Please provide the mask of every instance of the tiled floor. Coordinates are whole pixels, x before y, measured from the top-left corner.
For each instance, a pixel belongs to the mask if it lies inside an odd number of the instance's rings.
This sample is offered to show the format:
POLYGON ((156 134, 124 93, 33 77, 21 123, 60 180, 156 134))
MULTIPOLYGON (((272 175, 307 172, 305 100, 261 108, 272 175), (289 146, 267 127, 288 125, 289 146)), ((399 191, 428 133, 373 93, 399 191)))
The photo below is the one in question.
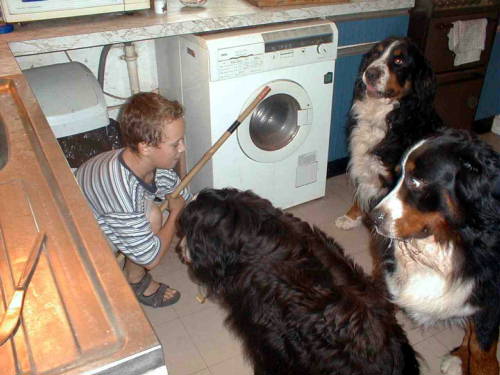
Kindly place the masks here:
MULTIPOLYGON (((252 368, 244 360, 239 342, 223 325, 224 313, 217 305, 209 301, 201 305, 195 298, 198 292, 197 286, 190 281, 184 266, 173 251, 164 257, 161 264, 153 273, 156 279, 167 283, 181 291, 183 297, 174 306, 157 309, 144 308, 163 346, 169 375, 253 375, 252 368)), ((327 180, 327 192, 325 197, 290 209, 289 212, 317 226, 333 237, 355 261, 362 265, 367 272, 371 272, 372 260, 369 254, 369 242, 368 231, 363 227, 348 231, 338 230, 333 223, 334 219, 345 212, 351 203, 351 188, 346 177, 342 175, 327 180)), ((460 329, 440 327, 424 331, 413 326, 401 313, 399 318, 415 348, 422 357, 424 375, 438 375, 441 357, 460 343, 463 334, 460 329)), ((500 136, 492 135, 487 139, 496 143, 495 147, 500 150, 500 136)))

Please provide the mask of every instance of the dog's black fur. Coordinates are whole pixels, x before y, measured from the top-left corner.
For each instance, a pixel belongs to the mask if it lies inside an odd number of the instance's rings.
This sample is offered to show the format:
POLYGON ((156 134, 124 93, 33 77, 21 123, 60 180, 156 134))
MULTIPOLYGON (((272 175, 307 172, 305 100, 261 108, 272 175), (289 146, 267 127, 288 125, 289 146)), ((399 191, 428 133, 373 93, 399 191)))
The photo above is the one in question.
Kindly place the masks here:
POLYGON ((393 307, 387 300, 384 289, 378 285, 355 264, 331 238, 297 218, 273 207, 270 202, 248 191, 242 192, 233 189, 207 190, 201 192, 184 210, 179 220, 179 229, 184 238, 183 254, 192 274, 228 312, 227 323, 241 338, 257 375, 374 375, 419 374, 419 366, 414 352, 394 315, 393 307))
MULTIPOLYGON (((460 294, 464 301, 462 306, 448 307, 447 303, 456 304, 457 298, 444 297, 439 302, 422 299, 422 303, 403 304, 403 308, 421 324, 446 320, 472 323, 478 346, 485 353, 497 343, 500 320, 500 198, 495 191, 500 179, 500 156, 482 141, 468 132, 448 129, 414 147, 403 160, 401 179, 395 189, 380 202, 371 214, 378 232, 392 239, 390 247, 384 244, 382 248, 387 279, 393 290, 394 297, 403 301, 400 292, 406 289, 403 280, 408 280, 405 269, 411 269, 417 272, 419 268, 425 269, 424 275, 439 275, 451 292, 456 285, 465 290, 465 285, 473 285, 468 295, 460 294), (426 250, 418 246, 419 241, 424 241, 430 237, 434 247, 426 243, 426 250), (440 306, 439 314, 434 314, 432 308, 427 308, 427 304, 440 306), (397 218, 392 220, 391 207, 403 207, 395 210, 397 218), (403 258, 406 265, 398 264, 403 258), (415 264, 408 267, 408 262, 415 264)), ((423 285, 429 285, 421 275, 423 285)), ((422 291, 409 289, 419 295, 422 291)), ((404 292, 410 297, 411 292, 404 292)), ((496 361, 494 352, 492 360, 496 361)))

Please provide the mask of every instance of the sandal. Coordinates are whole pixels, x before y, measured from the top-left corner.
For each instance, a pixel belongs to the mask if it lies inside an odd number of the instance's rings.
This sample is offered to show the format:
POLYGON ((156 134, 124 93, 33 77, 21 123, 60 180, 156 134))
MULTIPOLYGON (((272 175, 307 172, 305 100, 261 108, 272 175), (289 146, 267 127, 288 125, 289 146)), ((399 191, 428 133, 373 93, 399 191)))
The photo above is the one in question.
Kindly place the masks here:
POLYGON ((180 298, 180 292, 176 291, 174 295, 166 300, 164 297, 165 291, 170 287, 166 284, 160 283, 158 289, 152 294, 146 297, 143 293, 152 281, 152 277, 147 271, 139 282, 130 284, 136 296, 141 303, 148 306, 155 307, 153 308, 168 306, 173 304, 177 302, 180 298))

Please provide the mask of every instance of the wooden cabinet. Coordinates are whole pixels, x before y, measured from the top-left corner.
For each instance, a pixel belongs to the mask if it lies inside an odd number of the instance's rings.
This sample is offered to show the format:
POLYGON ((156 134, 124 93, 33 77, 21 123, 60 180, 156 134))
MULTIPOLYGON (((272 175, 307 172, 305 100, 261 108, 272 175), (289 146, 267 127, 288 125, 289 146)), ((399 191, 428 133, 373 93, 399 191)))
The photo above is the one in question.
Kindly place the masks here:
POLYGON ((441 115, 446 125, 456 128, 467 129, 472 129, 490 56, 496 33, 499 12, 498 3, 486 0, 417 0, 415 8, 410 12, 409 36, 414 39, 430 62, 436 76, 438 84, 437 94, 435 103, 437 112, 441 115), (478 19, 486 18, 487 23, 485 47, 478 61, 456 66, 454 64, 455 55, 448 47, 448 34, 455 21, 462 21, 478 19))
POLYGON ((472 76, 462 76, 456 79, 440 82, 438 86, 435 104, 438 112, 445 123, 457 128, 466 129, 470 129, 472 123, 476 112, 483 83, 484 77, 480 75, 475 78, 472 76))
POLYGON ((493 41, 496 31, 497 22, 496 17, 496 12, 486 12, 484 13, 457 15, 449 17, 440 17, 431 19, 423 52, 429 60, 436 74, 444 72, 468 69, 476 67, 485 67, 487 64, 493 41), (448 47, 448 35, 453 23, 458 20, 470 20, 486 18, 488 22, 486 34, 485 48, 481 54, 480 60, 470 63, 458 66, 454 66, 455 55, 448 47))

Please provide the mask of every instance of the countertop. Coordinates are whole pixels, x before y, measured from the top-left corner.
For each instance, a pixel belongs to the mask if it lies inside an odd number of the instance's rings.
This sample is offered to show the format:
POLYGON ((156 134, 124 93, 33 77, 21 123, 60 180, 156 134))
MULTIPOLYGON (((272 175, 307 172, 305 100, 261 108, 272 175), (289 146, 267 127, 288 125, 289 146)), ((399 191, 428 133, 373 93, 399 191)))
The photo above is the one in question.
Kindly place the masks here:
POLYGON ((131 289, 128 285, 88 205, 79 189, 59 146, 23 75, 0 78, 0 126, 6 134, 7 146, 0 144, 0 150, 7 161, 0 171, 0 302, 0 321, 5 311, 5 304, 13 297, 15 284, 22 273, 37 233, 45 233, 46 240, 25 297, 21 321, 13 336, 0 346, 0 375, 29 374, 60 374, 73 375, 85 373, 100 374, 141 374, 164 367, 163 350, 131 289))
POLYGON ((341 3, 322 5, 310 5, 264 8, 256 7, 244 0, 209 0, 204 7, 194 8, 183 7, 179 0, 167 0, 167 12, 163 15, 157 15, 151 10, 138 11, 129 15, 120 13, 31 22, 16 27, 14 32, 0 35, 0 76, 20 73, 13 56, 27 55, 132 41, 144 40, 168 36, 234 28, 281 22, 326 17, 357 15, 367 15, 371 13, 408 9, 414 7, 414 0, 353 0, 341 3))

